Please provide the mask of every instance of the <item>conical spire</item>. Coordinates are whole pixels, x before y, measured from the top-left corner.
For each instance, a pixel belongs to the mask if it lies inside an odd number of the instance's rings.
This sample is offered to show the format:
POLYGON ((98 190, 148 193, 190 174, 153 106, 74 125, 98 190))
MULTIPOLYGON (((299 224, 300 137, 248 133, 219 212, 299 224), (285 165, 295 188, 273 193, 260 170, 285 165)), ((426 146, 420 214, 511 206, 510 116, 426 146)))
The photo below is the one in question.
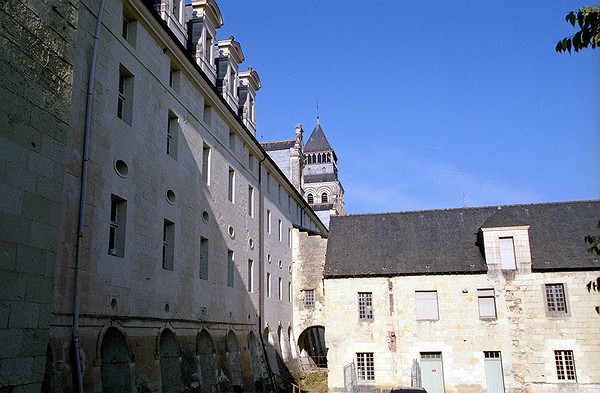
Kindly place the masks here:
POLYGON ((314 152, 333 151, 321 127, 317 117, 317 123, 304 147, 304 152, 314 152))

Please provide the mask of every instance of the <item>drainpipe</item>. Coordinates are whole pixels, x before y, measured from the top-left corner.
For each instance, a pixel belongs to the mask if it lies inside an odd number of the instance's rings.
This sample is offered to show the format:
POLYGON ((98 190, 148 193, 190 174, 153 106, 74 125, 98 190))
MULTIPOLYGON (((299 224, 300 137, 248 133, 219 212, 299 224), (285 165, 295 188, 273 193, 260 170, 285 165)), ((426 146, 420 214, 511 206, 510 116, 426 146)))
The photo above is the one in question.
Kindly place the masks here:
POLYGON ((269 362, 268 352, 263 335, 264 296, 263 292, 264 272, 264 200, 262 190, 262 163, 267 159, 266 154, 258 163, 259 174, 258 178, 259 222, 258 240, 259 244, 259 300, 258 323, 258 334, 263 352, 268 374, 274 389, 277 388, 269 362))
POLYGON ((73 346, 75 361, 75 368, 77 388, 79 393, 83 393, 83 384, 79 350, 79 323, 80 301, 80 279, 79 275, 80 271, 84 225, 87 188, 89 145, 94 84, 98 43, 101 27, 104 4, 104 0, 100 0, 95 34, 93 40, 92 54, 88 80, 87 98, 85 119, 84 142, 82 156, 82 167, 80 191, 79 213, 76 248, 76 258, 74 284, 74 302, 73 325, 73 346))

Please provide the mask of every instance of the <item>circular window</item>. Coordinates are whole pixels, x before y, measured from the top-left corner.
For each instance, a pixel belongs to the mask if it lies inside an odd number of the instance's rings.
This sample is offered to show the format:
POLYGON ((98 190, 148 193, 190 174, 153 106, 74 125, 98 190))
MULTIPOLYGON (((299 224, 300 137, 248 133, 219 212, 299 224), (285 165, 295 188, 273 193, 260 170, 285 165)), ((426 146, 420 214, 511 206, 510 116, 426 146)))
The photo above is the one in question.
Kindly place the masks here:
POLYGON ((231 238, 234 238, 235 234, 234 228, 230 225, 228 227, 228 233, 231 238))
POLYGON ((166 194, 167 203, 174 204, 176 200, 176 195, 174 191, 170 189, 167 189, 166 194))
POLYGON ((125 161, 121 160, 116 160, 114 164, 114 168, 117 174, 123 178, 127 177, 128 173, 128 166, 125 161))
POLYGON ((202 219, 204 222, 208 222, 209 218, 209 215, 207 211, 203 211, 202 214, 202 219))

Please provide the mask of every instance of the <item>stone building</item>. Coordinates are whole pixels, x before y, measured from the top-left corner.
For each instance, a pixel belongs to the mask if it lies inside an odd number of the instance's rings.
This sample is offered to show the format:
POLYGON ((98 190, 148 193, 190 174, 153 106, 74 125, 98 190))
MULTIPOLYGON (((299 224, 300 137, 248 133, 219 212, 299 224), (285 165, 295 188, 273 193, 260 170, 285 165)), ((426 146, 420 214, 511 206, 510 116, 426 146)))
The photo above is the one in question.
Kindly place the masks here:
POLYGON ((583 236, 594 232, 600 215, 598 201, 348 216, 344 216, 343 189, 338 179, 337 158, 318 122, 305 145, 301 126, 296 127, 294 140, 257 143, 255 105, 261 82, 256 69, 239 66, 245 59, 241 44, 232 37, 216 39, 223 17, 215 0, 136 0, 57 0, 42 3, 19 0, 2 3, 1 23, 0 184, 5 192, 0 211, 1 284, 0 297, 0 392, 75 391, 188 392, 270 391, 289 388, 289 373, 305 365, 328 365, 331 391, 341 391, 346 385, 361 390, 384 389, 397 384, 425 384, 432 392, 445 391, 588 392, 600 390, 600 347, 593 295, 585 291, 585 283, 598 275, 598 259, 586 254, 583 236))
POLYGON ((301 125, 296 126, 296 138, 278 141, 260 142, 263 147, 297 188, 304 196, 307 202, 327 227, 331 216, 344 215, 344 190, 338 177, 337 158, 335 152, 329 143, 320 125, 319 118, 306 144, 303 143, 303 130, 301 125))
POLYGON ((332 217, 324 273, 326 330, 330 391, 340 392, 349 387, 362 391, 379 391, 395 385, 425 386, 430 393, 509 392, 596 392, 600 390, 600 333, 596 311, 597 293, 587 291, 586 284, 600 275, 599 256, 588 254, 584 236, 595 233, 600 219, 600 201, 554 203, 424 211, 332 217))
POLYGON ((289 372, 300 368, 293 314, 294 253, 302 249, 303 233, 318 238, 327 236, 327 230, 301 194, 255 139, 256 127, 254 104, 261 82, 255 69, 238 70, 244 58, 241 45, 232 37, 218 41, 215 34, 224 21, 215 0, 195 0, 187 7, 182 0, 84 0, 74 3, 56 0, 50 6, 16 2, 2 6, 11 25, 2 37, 16 43, 3 47, 5 75, 14 76, 14 85, 3 84, 3 111, 8 114, 2 137, 3 184, 12 196, 3 202, 2 245, 9 260, 2 266, 11 285, 3 285, 1 316, 3 325, 0 390, 22 386, 31 391, 134 391, 268 391, 289 386, 289 372), (34 46, 42 52, 33 64, 27 57, 34 46))

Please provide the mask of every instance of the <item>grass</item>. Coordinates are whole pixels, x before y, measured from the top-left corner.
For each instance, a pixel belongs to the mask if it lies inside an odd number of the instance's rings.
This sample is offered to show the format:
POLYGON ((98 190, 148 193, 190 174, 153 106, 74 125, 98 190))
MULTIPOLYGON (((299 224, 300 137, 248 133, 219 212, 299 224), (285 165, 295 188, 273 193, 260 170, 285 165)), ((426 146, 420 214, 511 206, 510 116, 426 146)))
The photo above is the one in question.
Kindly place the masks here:
POLYGON ((304 377, 300 379, 300 386, 303 392, 312 393, 324 393, 328 392, 327 377, 327 371, 315 371, 313 372, 307 373, 304 377))

